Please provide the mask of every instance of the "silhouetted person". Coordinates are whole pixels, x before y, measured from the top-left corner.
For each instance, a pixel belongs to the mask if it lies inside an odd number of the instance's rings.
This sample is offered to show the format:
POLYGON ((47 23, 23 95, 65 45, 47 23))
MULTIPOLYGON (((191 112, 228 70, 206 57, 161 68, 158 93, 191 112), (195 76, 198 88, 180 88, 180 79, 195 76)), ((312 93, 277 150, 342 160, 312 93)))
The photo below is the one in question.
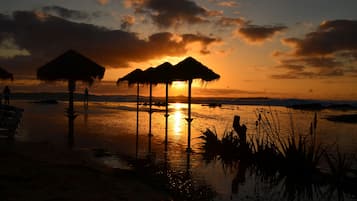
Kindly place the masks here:
POLYGON ((242 144, 246 144, 246 134, 247 128, 244 124, 240 125, 240 116, 236 115, 235 117, 234 115, 233 127, 234 129, 237 133, 239 137, 239 139, 241 143, 242 144))
POLYGON ((85 88, 84 95, 84 106, 87 110, 88 106, 88 99, 89 93, 88 92, 88 88, 85 88))
POLYGON ((8 104, 9 106, 10 102, 10 88, 7 86, 6 85, 3 91, 4 101, 5 99, 4 104, 8 104))

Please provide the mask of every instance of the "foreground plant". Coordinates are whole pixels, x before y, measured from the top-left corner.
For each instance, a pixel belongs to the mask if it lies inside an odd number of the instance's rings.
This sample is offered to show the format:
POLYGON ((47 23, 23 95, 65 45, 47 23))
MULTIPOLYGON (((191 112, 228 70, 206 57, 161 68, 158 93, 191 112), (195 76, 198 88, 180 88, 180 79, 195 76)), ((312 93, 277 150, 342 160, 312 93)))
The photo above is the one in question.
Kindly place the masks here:
POLYGON ((287 133, 282 133, 280 129, 280 125, 278 113, 273 111, 259 111, 257 114, 258 119, 256 123, 257 129, 257 133, 246 138, 246 126, 239 124, 239 119, 235 119, 233 125, 234 130, 224 132, 220 141, 217 133, 209 129, 206 130, 201 137, 203 141, 202 146, 205 156, 209 155, 211 160, 218 159, 225 165, 235 166, 238 171, 237 175, 232 182, 232 192, 236 192, 240 183, 244 183, 246 171, 248 169, 255 171, 255 175, 259 176, 266 182, 273 183, 281 188, 282 195, 289 200, 298 200, 303 199, 313 200, 319 197, 329 198, 328 194, 321 192, 322 187, 328 184, 336 189, 344 189, 340 192, 356 195, 349 189, 357 184, 357 171, 350 168, 351 159, 347 159, 344 155, 338 154, 337 157, 327 155, 327 151, 325 146, 318 142, 317 125, 317 114, 314 115, 309 128, 304 132, 298 132, 290 114, 291 131, 287 133), (321 163, 322 159, 325 155, 331 171, 327 174, 321 170, 321 163))

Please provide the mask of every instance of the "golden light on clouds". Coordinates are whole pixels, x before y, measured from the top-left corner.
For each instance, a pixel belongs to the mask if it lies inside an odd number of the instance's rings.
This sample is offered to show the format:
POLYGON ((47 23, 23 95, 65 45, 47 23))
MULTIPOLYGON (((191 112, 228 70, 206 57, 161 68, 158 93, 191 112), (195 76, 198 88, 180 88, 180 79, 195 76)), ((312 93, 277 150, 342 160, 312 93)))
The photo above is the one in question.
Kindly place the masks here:
POLYGON ((44 13, 46 12, 38 11, 34 11, 34 13, 37 19, 41 21, 44 21, 49 17, 48 14, 44 13))
POLYGON ((111 1, 109 0, 97 0, 97 2, 101 5, 106 5, 111 1))

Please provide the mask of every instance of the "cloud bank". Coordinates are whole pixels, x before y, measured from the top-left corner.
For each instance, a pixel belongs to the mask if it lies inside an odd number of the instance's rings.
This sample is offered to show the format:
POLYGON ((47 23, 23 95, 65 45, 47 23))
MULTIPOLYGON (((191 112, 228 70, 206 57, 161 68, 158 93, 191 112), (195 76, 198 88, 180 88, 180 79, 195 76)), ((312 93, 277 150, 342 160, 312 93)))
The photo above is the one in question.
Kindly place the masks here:
POLYGON ((208 10, 200 6, 193 1, 189 0, 128 0, 123 1, 127 7, 135 8, 136 13, 140 13, 147 14, 153 21, 158 27, 166 28, 174 26, 178 26, 184 24, 196 24, 201 23, 208 22, 206 17, 217 13, 208 10))
POLYGON ((166 56, 184 56, 187 52, 187 46, 193 43, 198 43, 201 45, 202 53, 208 53, 207 47, 211 44, 221 40, 217 38, 200 34, 182 34, 178 35, 168 32, 161 32, 152 34, 145 38, 141 38, 137 33, 120 30, 113 30, 89 24, 83 23, 72 22, 62 18, 32 11, 18 11, 9 16, 0 14, 0 45, 6 41, 12 41, 16 47, 27 51, 30 55, 19 55, 11 57, 0 57, 0 65, 4 66, 8 66, 8 69, 12 68, 13 72, 25 74, 30 73, 34 74, 36 69, 41 65, 60 54, 69 49, 75 49, 99 63, 111 67, 127 67, 130 62, 142 62, 166 56))
POLYGON ((322 22, 315 31, 308 33, 302 38, 287 38, 283 39, 283 43, 293 48, 291 52, 285 52, 276 54, 280 63, 277 67, 285 69, 288 73, 280 74, 276 74, 272 76, 273 78, 284 79, 317 78, 333 77, 346 75, 353 76, 357 76, 356 70, 357 62, 357 20, 333 20, 322 22), (292 69, 293 66, 299 66, 298 68, 292 69))

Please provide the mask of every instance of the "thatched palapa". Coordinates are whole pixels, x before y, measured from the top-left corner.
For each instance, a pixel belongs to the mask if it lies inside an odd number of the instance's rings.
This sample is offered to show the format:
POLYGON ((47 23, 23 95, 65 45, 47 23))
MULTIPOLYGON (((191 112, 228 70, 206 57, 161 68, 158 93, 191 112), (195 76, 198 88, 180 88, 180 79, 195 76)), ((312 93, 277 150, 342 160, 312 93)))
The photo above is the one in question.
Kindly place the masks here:
MULTIPOLYGON (((50 81, 68 81, 69 99, 69 107, 67 113, 69 120, 69 139, 73 139, 73 122, 75 117, 73 103, 73 95, 75 88, 75 82, 80 81, 91 84, 97 79, 102 79, 104 75, 105 68, 99 65, 93 61, 73 50, 68 50, 68 51, 54 59, 49 62, 37 70, 37 77, 39 80, 50 81)), ((72 143, 69 144, 72 145, 72 143)))
POLYGON ((62 80, 65 81, 69 80, 78 81, 82 81, 91 84, 97 79, 102 79, 104 75, 105 68, 86 57, 73 50, 68 50, 68 51, 54 59, 49 62, 37 70, 37 78, 41 80, 48 81, 58 81, 62 80))
POLYGON ((129 86, 136 84, 137 86, 137 106, 136 124, 136 159, 138 156, 138 149, 139 131, 139 105, 140 83, 142 82, 143 76, 143 71, 140 69, 135 69, 135 70, 122 77, 117 80, 117 85, 121 84, 119 83, 127 82, 129 86))
POLYGON ((10 73, 4 69, 2 68, 0 68, 0 79, 3 80, 13 80, 13 75, 14 74, 10 73))
POLYGON ((191 91, 192 81, 195 79, 199 79, 203 81, 212 81, 220 78, 221 77, 206 66, 191 57, 189 57, 175 65, 176 80, 184 81, 188 81, 188 118, 186 119, 188 123, 188 138, 187 151, 189 152, 191 149, 191 123, 193 119, 191 117, 191 91))

